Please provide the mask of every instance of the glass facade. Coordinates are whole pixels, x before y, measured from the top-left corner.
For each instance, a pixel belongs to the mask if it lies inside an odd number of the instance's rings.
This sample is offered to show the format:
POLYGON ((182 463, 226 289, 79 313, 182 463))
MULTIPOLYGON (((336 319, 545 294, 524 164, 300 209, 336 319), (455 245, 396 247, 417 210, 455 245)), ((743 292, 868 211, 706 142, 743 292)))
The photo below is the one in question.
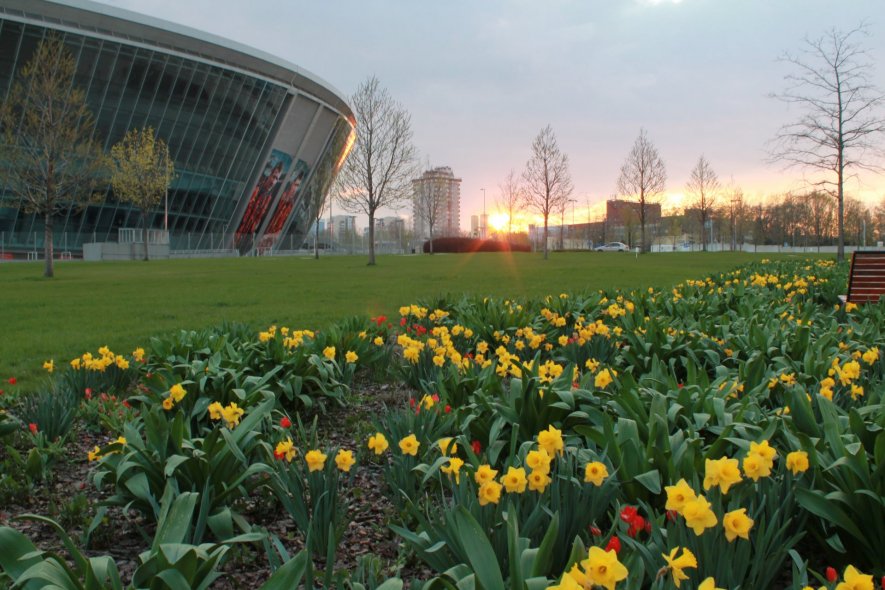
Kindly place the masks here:
MULTIPOLYGON (((130 129, 150 126, 168 143, 177 173, 168 193, 168 228, 172 250, 208 250, 234 247, 234 236, 269 156, 285 146, 288 159, 297 161, 300 177, 296 186, 290 180, 282 208, 279 194, 274 193, 274 215, 252 229, 252 239, 239 250, 249 254, 259 243, 273 250, 301 242, 306 227, 302 219, 293 223, 289 216, 308 216, 307 195, 318 188, 326 193, 330 179, 315 179, 314 169, 327 175, 343 157, 343 140, 353 129, 349 116, 291 85, 201 57, 184 55, 160 45, 155 47, 87 30, 72 30, 70 26, 55 28, 52 21, 36 22, 33 14, 21 18, 4 11, 0 1, 0 99, 7 100, 16 77, 41 40, 52 33, 62 39, 78 64, 75 84, 86 92, 87 102, 96 120, 95 136, 109 149, 130 129), (274 231, 262 240, 268 228, 274 231)), ((116 201, 109 186, 103 203, 67 213, 55 220, 54 248, 78 255, 84 243, 117 241, 118 229, 140 227, 139 211, 116 201)), ((23 211, 13 195, 5 193, 0 210, 0 244, 5 252, 40 251, 43 246, 43 221, 23 211)), ((156 211, 150 227, 162 230, 166 211, 164 204, 156 211)))

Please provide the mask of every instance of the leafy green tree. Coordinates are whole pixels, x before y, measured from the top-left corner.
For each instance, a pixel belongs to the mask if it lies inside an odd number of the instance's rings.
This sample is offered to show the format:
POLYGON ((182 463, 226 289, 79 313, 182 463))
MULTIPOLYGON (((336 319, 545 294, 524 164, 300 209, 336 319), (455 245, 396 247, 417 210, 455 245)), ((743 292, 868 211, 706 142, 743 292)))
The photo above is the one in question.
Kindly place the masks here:
POLYGON ((130 129, 122 140, 111 148, 111 182, 116 198, 122 202, 130 203, 140 210, 142 221, 142 234, 144 246, 144 260, 149 260, 147 232, 148 218, 150 211, 162 201, 174 177, 174 166, 166 143, 155 135, 153 128, 149 127, 142 129, 130 129))
POLYGON ((12 205, 42 217, 44 222, 44 277, 54 277, 53 252, 53 218, 78 206, 84 206, 94 199, 93 190, 106 180, 106 172, 101 145, 94 137, 95 122, 86 104, 84 91, 74 86, 75 59, 58 37, 49 37, 39 43, 33 56, 22 68, 0 113, 0 129, 3 135, 3 152, 0 156, 6 183, 19 202, 12 205))

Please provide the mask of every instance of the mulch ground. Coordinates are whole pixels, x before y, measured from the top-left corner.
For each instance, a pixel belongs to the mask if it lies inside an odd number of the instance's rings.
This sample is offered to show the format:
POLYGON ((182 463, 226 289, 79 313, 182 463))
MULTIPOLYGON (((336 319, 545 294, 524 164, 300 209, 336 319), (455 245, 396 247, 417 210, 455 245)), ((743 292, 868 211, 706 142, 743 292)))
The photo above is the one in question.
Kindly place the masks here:
MULTIPOLYGON (((98 503, 106 494, 92 486, 87 452, 97 445, 106 444, 109 435, 89 433, 81 429, 65 450, 65 457, 55 465, 51 482, 36 486, 29 495, 15 497, 0 506, 0 526, 10 526, 22 531, 41 549, 64 553, 62 543, 51 527, 42 523, 17 519, 22 514, 31 513, 50 516, 58 520, 76 541, 91 522, 98 503), (79 495, 86 496, 79 509, 72 500, 79 495)), ((352 571, 363 556, 373 555, 379 557, 384 577, 398 574, 405 579, 426 579, 432 575, 422 564, 406 557, 388 526, 395 511, 388 498, 380 467, 370 463, 359 467, 345 495, 350 501, 349 515, 351 519, 337 552, 334 569, 352 571)), ((403 404, 411 392, 399 384, 376 383, 364 378, 353 385, 353 396, 357 400, 346 407, 330 407, 328 413, 318 416, 317 433, 326 445, 355 449, 363 445, 373 417, 381 415, 385 408, 403 404)), ((148 547, 155 529, 135 513, 111 508, 107 520, 93 533, 89 548, 84 551, 87 556, 108 555, 114 557, 125 583, 138 565, 138 555, 148 547)), ((233 546, 222 569, 223 574, 211 587, 221 589, 258 587, 271 573, 263 547, 240 544, 233 546)), ((304 540, 291 518, 267 494, 252 498, 236 507, 250 523, 266 529, 277 536, 291 556, 302 548, 304 540)), ((313 561, 319 570, 326 568, 321 558, 313 561)))

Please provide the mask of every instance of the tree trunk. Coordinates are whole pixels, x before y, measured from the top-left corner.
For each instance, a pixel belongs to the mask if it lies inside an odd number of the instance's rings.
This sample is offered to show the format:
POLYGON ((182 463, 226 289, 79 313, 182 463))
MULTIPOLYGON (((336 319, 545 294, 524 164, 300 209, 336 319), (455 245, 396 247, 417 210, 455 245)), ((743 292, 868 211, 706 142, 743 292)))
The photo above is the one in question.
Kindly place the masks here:
POLYGON ((374 211, 372 211, 369 216, 369 243, 368 247, 369 255, 369 259, 367 265, 372 266, 376 265, 374 242, 375 221, 374 216, 374 211))
POLYGON ((44 277, 49 278, 54 277, 54 267, 53 236, 52 218, 50 213, 46 213, 44 217, 45 222, 44 227, 44 254, 45 260, 44 277))
POLYGON ((840 149, 837 174, 838 224, 838 236, 837 261, 842 261, 845 259, 844 244, 844 207, 843 170, 842 155, 840 149))
POLYGON ((706 229, 706 225, 707 217, 706 212, 702 207, 701 216, 701 231, 702 251, 705 252, 707 251, 706 229))
POLYGON ((549 215, 545 215, 544 218, 543 246, 544 260, 548 260, 548 219, 549 215))
POLYGON ((141 213, 142 213, 142 222, 143 254, 143 261, 149 261, 148 239, 147 222, 148 214, 147 210, 143 209, 141 213))
POLYGON ((315 234, 314 251, 314 255, 315 259, 319 259, 318 243, 319 227, 319 219, 315 219, 315 234))
POLYGON ((433 252, 433 229, 432 225, 429 225, 429 252, 432 256, 433 252))

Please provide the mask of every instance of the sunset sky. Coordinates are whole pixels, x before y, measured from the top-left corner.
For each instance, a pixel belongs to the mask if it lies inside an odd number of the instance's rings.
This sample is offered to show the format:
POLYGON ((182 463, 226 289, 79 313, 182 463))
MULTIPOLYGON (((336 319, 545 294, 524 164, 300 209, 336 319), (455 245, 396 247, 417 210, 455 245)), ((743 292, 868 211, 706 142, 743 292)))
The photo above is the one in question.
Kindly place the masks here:
MULTIPOLYGON (((832 27, 848 30, 866 21, 868 35, 863 41, 874 65, 872 81, 885 90, 885 0, 502 0, 429 2, 380 0, 289 1, 187 0, 103 0, 110 4, 209 32, 261 49, 308 69, 348 96, 371 73, 411 112, 415 145, 433 166, 450 166, 462 181, 462 229, 469 229, 469 215, 482 212, 484 187, 488 211, 493 212, 499 186, 510 169, 523 170, 533 137, 547 124, 552 125, 561 147, 570 158, 577 221, 615 192, 618 170, 642 126, 657 146, 668 169, 669 203, 677 204, 697 158, 703 153, 725 184, 733 180, 750 199, 803 188, 802 172, 766 163, 767 143, 782 124, 798 117, 799 112, 769 96, 785 89, 784 77, 793 70, 777 57, 801 49, 803 37, 818 37, 832 27)), ((849 194, 877 204, 885 195, 885 176, 865 172, 849 188, 849 194)))

